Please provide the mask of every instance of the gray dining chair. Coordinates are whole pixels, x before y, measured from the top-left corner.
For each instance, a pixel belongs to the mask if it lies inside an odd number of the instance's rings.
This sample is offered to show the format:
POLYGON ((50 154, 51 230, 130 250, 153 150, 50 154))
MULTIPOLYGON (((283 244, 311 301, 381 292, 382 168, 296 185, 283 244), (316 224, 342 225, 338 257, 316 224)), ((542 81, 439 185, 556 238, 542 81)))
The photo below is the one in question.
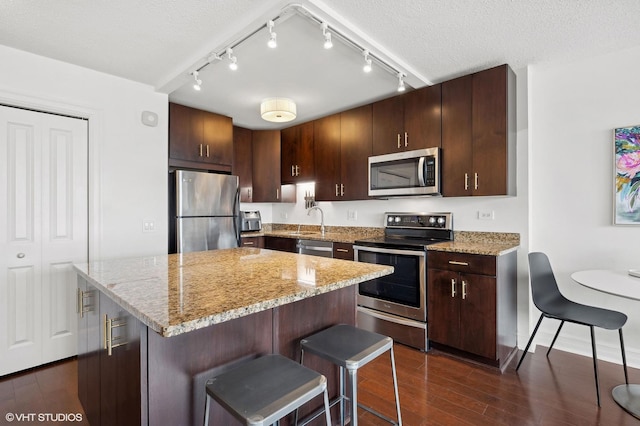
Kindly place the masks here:
POLYGON ((533 252, 528 254, 532 297, 534 304, 541 312, 539 319, 519 361, 516 368, 518 370, 524 359, 539 327, 544 317, 561 321, 557 331, 546 354, 548 356, 565 322, 573 323, 588 326, 590 329, 598 407, 600 405, 600 397, 597 358, 594 331, 594 327, 610 330, 618 330, 619 334, 624 371, 625 381, 628 385, 628 376, 622 329, 627 320, 627 316, 620 312, 577 303, 565 298, 560 292, 547 255, 541 252, 533 252))

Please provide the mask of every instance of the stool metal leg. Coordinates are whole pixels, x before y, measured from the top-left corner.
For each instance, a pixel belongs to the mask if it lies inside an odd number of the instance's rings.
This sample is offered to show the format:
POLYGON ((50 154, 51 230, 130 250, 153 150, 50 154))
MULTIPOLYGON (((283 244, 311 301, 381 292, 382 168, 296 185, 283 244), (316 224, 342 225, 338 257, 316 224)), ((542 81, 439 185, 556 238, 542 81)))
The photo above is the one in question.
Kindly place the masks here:
POLYGON ((345 387, 346 383, 346 372, 344 367, 339 367, 339 391, 340 395, 339 396, 340 400, 339 405, 340 403, 339 411, 340 409, 340 425, 345 425, 345 408, 344 403, 346 395, 346 391, 345 387))
POLYGON ((208 426, 209 422, 210 408, 210 401, 211 399, 208 394, 206 397, 205 411, 204 418, 204 426, 208 426))
POLYGON ((327 426, 332 426, 329 401, 328 394, 328 388, 325 388, 324 393, 325 416, 327 426))
POLYGON ((357 415, 357 370, 355 369, 351 370, 350 368, 349 372, 350 388, 351 392, 350 411, 351 419, 350 425, 357 426, 358 422, 357 415))
POLYGON ((395 397, 397 416, 398 426, 402 426, 401 413, 400 409, 399 396, 397 382, 396 369, 395 364, 393 345, 390 350, 390 354, 392 371, 393 380, 395 397))

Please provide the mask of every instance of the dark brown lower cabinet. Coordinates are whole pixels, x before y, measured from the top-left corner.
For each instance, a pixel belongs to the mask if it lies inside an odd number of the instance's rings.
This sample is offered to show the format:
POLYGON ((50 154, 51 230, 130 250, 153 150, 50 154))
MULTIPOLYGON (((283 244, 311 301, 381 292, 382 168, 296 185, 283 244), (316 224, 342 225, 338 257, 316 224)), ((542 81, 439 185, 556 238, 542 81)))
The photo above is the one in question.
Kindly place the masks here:
POLYGON ((288 252, 297 252, 297 239, 293 238, 282 237, 268 236, 264 236, 264 248, 269 249, 288 252))
POLYGON ((333 242, 333 258, 349 260, 354 260, 353 244, 349 243, 333 242))
POLYGON ((499 256, 492 256, 430 251, 427 256, 428 272, 428 339, 434 348, 447 350, 503 369, 517 349, 516 332, 516 251, 499 256))
POLYGON ((241 239, 241 246, 243 247, 247 247, 264 248, 264 238, 266 237, 260 236, 256 236, 250 237, 242 236, 241 239))
MULTIPOLYGON (((111 299, 79 278, 78 289, 92 295, 93 311, 86 311, 80 319, 78 367, 78 387, 79 397, 91 426, 132 425, 198 425, 204 423, 205 385, 208 379, 251 358, 270 353, 279 353, 298 361, 300 339, 335 324, 355 324, 355 285, 171 337, 164 337, 142 324, 111 299), (113 347, 110 356, 103 342, 107 325, 104 318, 115 320, 112 324, 113 347), (126 342, 123 346, 114 346, 126 342)), ((310 356, 304 363, 330 377, 330 398, 337 395, 338 369, 332 363, 310 356)), ((240 424, 217 404, 213 403, 211 409, 210 424, 221 425, 240 424)), ((322 405, 321 399, 316 399, 316 406, 305 406, 302 415, 322 405)), ((292 415, 281 424, 292 424, 292 415)), ((331 414, 338 415, 336 406, 331 414)), ((85 306, 90 302, 87 296, 85 306)))

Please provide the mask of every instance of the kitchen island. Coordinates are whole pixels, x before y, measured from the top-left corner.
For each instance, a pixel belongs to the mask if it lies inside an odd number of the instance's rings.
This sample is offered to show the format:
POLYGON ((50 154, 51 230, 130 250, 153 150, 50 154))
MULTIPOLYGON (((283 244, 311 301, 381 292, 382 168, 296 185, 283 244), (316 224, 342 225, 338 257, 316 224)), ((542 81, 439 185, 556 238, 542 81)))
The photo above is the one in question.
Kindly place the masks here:
MULTIPOLYGON (((239 363, 266 353, 279 353, 293 359, 299 359, 299 339, 337 323, 355 324, 356 289, 354 284, 392 273, 392 267, 251 248, 235 249, 104 261, 75 265, 78 276, 78 310, 80 314, 78 370, 79 396, 91 426, 116 424, 183 425, 201 424, 203 419, 206 380, 239 363)), ((331 394, 336 394, 337 369, 328 363, 310 358, 307 365, 328 376, 331 394)), ((234 424, 234 420, 219 407, 212 405, 211 424, 234 424)))

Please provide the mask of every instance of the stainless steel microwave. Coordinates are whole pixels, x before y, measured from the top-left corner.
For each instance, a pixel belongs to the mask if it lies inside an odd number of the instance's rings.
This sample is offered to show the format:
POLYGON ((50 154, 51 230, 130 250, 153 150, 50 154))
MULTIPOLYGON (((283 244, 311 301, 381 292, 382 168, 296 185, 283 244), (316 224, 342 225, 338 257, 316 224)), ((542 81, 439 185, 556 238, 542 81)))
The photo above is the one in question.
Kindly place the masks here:
POLYGON ((440 169, 439 148, 422 149, 369 157, 368 162, 369 167, 368 188, 368 195, 375 197, 385 197, 427 195, 440 195, 440 169))

